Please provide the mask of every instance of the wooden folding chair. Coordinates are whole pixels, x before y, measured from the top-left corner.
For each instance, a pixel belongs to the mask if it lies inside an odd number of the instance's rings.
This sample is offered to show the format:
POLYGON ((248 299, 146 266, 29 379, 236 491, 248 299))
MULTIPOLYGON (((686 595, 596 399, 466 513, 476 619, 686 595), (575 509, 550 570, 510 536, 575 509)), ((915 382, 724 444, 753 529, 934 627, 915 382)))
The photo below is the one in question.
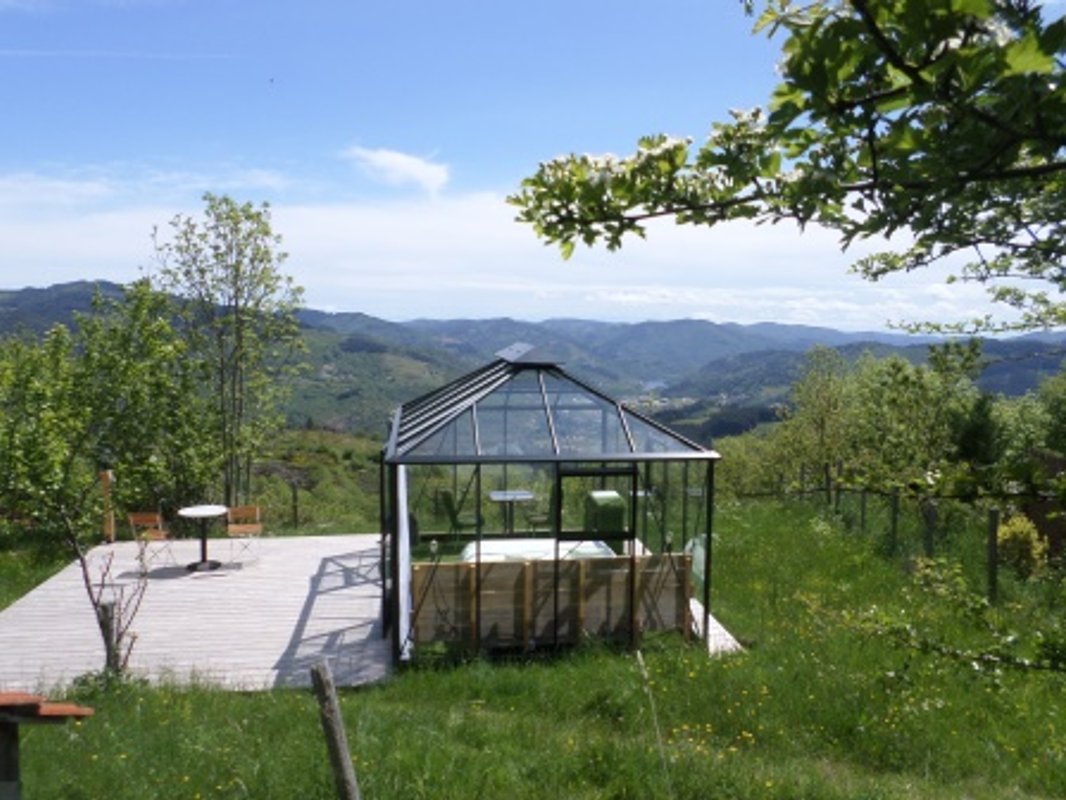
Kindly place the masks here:
POLYGON ((230 539, 230 561, 234 562, 241 553, 246 552, 254 558, 255 554, 253 548, 254 544, 263 532, 260 508, 256 505, 245 505, 228 508, 227 513, 227 535, 230 539))
POLYGON ((156 512, 145 511, 143 512, 130 512, 127 516, 134 540, 138 543, 138 561, 142 571, 146 572, 150 564, 157 559, 161 559, 167 563, 177 563, 172 551, 170 538, 160 513, 156 512))

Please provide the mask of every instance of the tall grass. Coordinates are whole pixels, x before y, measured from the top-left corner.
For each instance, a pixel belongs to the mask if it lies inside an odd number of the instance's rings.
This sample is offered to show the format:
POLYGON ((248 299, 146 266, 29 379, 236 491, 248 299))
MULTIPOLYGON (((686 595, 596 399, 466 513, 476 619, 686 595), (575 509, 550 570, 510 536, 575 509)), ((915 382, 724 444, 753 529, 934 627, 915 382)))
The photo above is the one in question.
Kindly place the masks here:
MULTIPOLYGON (((476 660, 456 667, 407 671, 378 686, 344 692, 342 702, 352 750, 365 798, 694 798, 1031 798, 1066 796, 1066 728, 1062 673, 985 669, 900 645, 890 636, 871 635, 868 620, 900 616, 945 641, 979 641, 981 621, 922 580, 919 565, 885 557, 872 539, 851 534, 819 508, 762 503, 722 507, 716 520, 714 613, 748 646, 742 654, 711 659, 675 635, 649 638, 644 644, 647 680, 632 655, 592 644, 557 658, 499 662, 476 660)), ((308 692, 291 690, 239 695, 197 687, 106 686, 87 681, 72 696, 97 708, 97 715, 77 725, 28 729, 22 743, 26 796, 83 798, 332 797, 333 790, 314 701, 308 692)), ((1064 608, 1061 585, 1049 580, 1012 587, 1012 601, 993 611, 996 623, 1024 622, 1064 608)))
POLYGON ((5 535, 0 531, 0 609, 5 608, 30 590, 60 570, 66 563, 65 555, 49 551, 35 546, 28 536, 5 535))

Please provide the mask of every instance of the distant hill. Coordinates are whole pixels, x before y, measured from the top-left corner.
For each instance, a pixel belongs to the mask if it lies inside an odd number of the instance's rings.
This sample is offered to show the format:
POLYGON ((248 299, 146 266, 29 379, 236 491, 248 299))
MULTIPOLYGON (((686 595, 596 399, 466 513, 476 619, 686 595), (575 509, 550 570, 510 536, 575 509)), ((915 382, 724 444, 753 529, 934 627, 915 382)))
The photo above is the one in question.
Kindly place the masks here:
POLYGON ((75 313, 91 311, 94 294, 98 291, 104 296, 116 297, 121 295, 122 289, 120 285, 103 281, 98 282, 80 281, 43 288, 30 288, 12 291, 0 291, 0 336, 24 330, 33 333, 42 333, 58 322, 69 323, 75 313))
MULTIPOLYGON (((295 381, 293 398, 287 411, 290 424, 384 435, 389 414, 394 407, 492 359, 496 352, 518 341, 528 342, 575 374, 608 392, 630 399, 653 392, 660 397, 697 400, 700 404, 762 407, 784 399, 802 364, 804 355, 813 345, 836 347, 850 360, 868 351, 878 355, 897 353, 917 362, 925 360, 929 339, 898 334, 841 332, 828 328, 766 323, 747 325, 691 320, 632 323, 613 323, 575 319, 553 319, 535 323, 510 319, 385 321, 359 312, 329 313, 306 308, 298 313, 309 350, 309 369, 295 381)), ((988 365, 979 382, 987 391, 1017 395, 1035 387, 1043 377, 1055 373, 1066 356, 1066 334, 1042 334, 985 342, 988 365)), ((39 333, 57 322, 69 322, 74 311, 89 311, 94 291, 117 296, 122 291, 119 285, 84 281, 45 288, 0 292, 0 336, 21 330, 39 333)))
MULTIPOLYGON (((707 406, 758 406, 783 402, 788 396, 789 388, 800 376, 805 356, 805 352, 775 350, 731 356, 710 362, 663 392, 668 397, 696 399, 707 406)), ((1054 337, 1022 337, 1005 340, 986 339, 983 343, 984 368, 976 383, 982 389, 990 393, 1017 396, 1036 388, 1043 379, 1059 372, 1066 357, 1066 336, 1054 337)), ((835 347, 848 360, 853 362, 866 353, 882 358, 898 354, 914 363, 924 363, 928 357, 928 343, 903 347, 877 342, 858 342, 835 347)))
POLYGON ((508 319, 487 320, 418 320, 406 324, 431 337, 436 344, 464 357, 484 361, 514 341, 527 341, 548 353, 571 370, 591 380, 599 380, 616 389, 636 391, 643 387, 666 387, 676 384, 714 360, 772 351, 804 352, 814 345, 837 346, 866 341, 906 346, 916 339, 902 334, 862 334, 799 326, 721 324, 699 320, 684 320, 631 323, 611 323, 570 319, 552 319, 541 322, 520 322, 508 319))

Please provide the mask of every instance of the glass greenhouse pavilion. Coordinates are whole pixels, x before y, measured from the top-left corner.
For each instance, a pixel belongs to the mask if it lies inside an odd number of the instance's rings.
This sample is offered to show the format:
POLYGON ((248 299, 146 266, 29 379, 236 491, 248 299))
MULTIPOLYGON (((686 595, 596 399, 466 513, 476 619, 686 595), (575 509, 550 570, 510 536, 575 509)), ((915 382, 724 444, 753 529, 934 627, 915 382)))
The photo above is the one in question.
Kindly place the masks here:
POLYGON ((715 462, 721 457, 591 387, 526 345, 517 344, 498 353, 495 361, 397 408, 382 458, 383 607, 396 663, 433 650, 558 647, 590 634, 634 642, 643 632, 659 628, 708 631, 715 462))

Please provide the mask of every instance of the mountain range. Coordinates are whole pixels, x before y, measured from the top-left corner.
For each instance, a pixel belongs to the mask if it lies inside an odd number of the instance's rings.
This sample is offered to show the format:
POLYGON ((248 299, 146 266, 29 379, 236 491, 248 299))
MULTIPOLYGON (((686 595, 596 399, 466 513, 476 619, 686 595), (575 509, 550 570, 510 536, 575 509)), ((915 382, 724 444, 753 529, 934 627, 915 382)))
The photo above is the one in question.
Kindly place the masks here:
MULTIPOLYGON (((496 352, 518 341, 534 345, 541 354, 607 393, 661 408, 688 404, 704 408, 730 406, 763 407, 783 400, 801 368, 805 352, 815 345, 835 348, 851 360, 868 351, 878 355, 898 354, 918 363, 926 357, 932 338, 881 332, 843 332, 831 328, 767 323, 745 325, 694 320, 622 323, 575 319, 552 319, 536 322, 508 319, 422 319, 395 323, 358 312, 332 313, 305 308, 298 313, 308 347, 309 368, 295 380, 288 415, 291 424, 383 435, 392 408, 494 358, 496 352)), ((978 382, 985 390, 1016 396, 1034 388, 1042 378, 1058 371, 1066 353, 1066 333, 985 340, 984 351, 988 364, 978 382)), ((38 334, 57 322, 68 323, 75 312, 89 311, 95 290, 109 296, 121 295, 121 287, 112 283, 83 281, 44 288, 0 291, 0 337, 20 330, 38 334)))

